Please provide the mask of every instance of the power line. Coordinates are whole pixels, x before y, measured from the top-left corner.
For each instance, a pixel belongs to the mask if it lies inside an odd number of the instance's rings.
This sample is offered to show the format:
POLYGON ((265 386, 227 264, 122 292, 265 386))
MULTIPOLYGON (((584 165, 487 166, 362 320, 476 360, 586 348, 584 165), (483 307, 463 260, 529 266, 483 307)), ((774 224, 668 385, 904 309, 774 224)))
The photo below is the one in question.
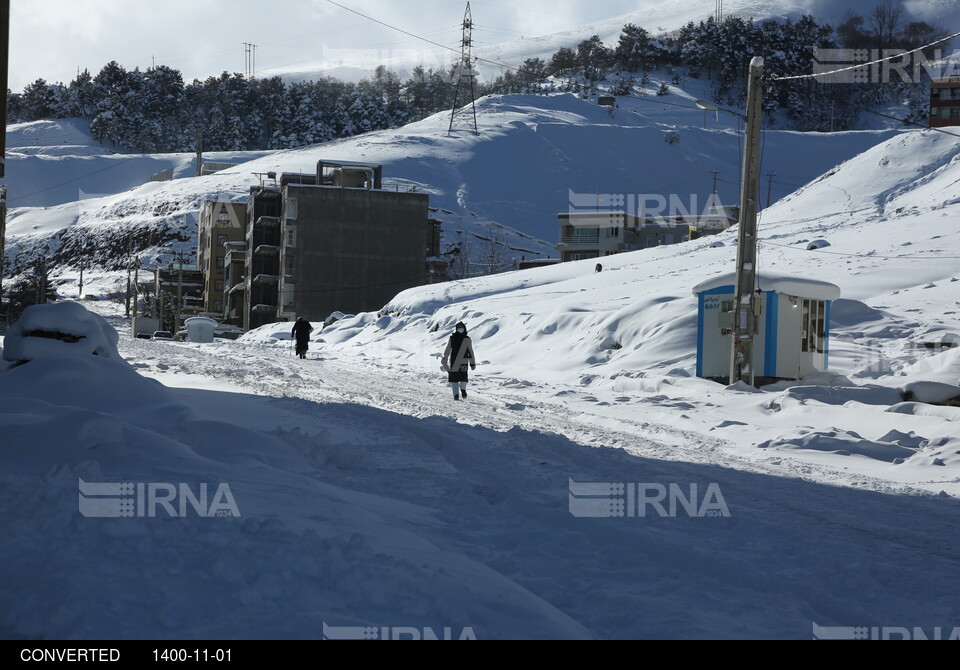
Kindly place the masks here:
POLYGON ((870 110, 865 110, 867 113, 871 114, 892 120, 898 121, 906 125, 912 125, 924 129, 931 130, 955 137, 960 138, 958 134, 943 130, 943 129, 922 124, 897 117, 870 110))
POLYGON ((886 57, 869 62, 861 63, 828 72, 818 73, 806 75, 775 77, 770 78, 771 81, 785 81, 790 80, 813 79, 824 77, 873 66, 898 58, 913 54, 960 37, 960 33, 954 34, 913 50, 904 52, 899 52, 886 57))
MULTIPOLYGON (((331 0, 327 0, 329 3, 388 28, 449 51, 460 54, 463 51, 434 41, 384 22, 340 4, 331 0)), ((474 57, 472 61, 487 63, 498 67, 515 71, 520 73, 527 72, 527 70, 507 64, 479 57, 474 57)))

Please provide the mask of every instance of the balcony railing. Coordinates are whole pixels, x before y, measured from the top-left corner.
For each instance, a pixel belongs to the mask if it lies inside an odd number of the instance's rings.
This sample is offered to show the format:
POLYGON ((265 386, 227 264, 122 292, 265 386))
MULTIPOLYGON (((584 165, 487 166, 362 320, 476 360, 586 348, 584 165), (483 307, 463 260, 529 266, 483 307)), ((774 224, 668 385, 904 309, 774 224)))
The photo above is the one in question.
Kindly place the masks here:
POLYGON ((564 236, 560 239, 562 244, 575 245, 598 246, 600 242, 599 236, 595 237, 573 236, 564 236))

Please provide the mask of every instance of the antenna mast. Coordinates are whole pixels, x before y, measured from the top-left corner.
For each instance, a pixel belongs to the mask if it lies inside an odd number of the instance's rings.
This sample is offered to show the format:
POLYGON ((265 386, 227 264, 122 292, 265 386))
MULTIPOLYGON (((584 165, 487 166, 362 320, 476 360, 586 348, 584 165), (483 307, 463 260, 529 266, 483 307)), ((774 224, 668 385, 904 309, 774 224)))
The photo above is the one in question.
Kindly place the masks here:
POLYGON ((457 66, 457 78, 450 124, 448 132, 452 132, 458 123, 458 117, 464 117, 464 121, 471 126, 474 134, 478 134, 475 100, 476 96, 476 75, 473 68, 472 45, 473 24, 470 3, 468 2, 466 8, 463 25, 463 33, 461 59, 457 66), (462 110, 458 108, 461 103, 461 96, 466 96, 469 86, 469 111, 466 106, 462 110))

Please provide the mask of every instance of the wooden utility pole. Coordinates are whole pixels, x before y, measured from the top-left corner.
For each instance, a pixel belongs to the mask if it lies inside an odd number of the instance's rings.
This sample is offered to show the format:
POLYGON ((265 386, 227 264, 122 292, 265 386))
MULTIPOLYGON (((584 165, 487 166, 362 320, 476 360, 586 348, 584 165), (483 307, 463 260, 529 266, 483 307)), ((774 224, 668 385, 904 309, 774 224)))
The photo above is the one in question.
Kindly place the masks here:
POLYGON ((127 282, 125 306, 125 316, 129 319, 131 311, 131 283, 132 261, 132 237, 128 242, 128 253, 127 276, 127 282))
POLYGON ((197 153, 196 176, 198 177, 202 176, 202 166, 204 147, 204 133, 202 128, 198 128, 196 137, 197 153))
MULTIPOLYGON (((0 179, 5 178, 5 158, 6 138, 9 49, 10 0, 0 0, 0 94, 0 148, 0 179)), ((0 185, 0 300, 2 300, 2 285, 5 260, 6 195, 7 193, 6 186, 0 185)))
POLYGON ((139 273, 140 261, 138 257, 134 264, 134 288, 133 307, 132 311, 134 320, 138 318, 139 282, 139 273))
POLYGON ((5 185, 0 185, 0 300, 2 300, 3 276, 5 265, 5 244, 6 208, 7 188, 5 185))
POLYGON ((765 61, 760 57, 754 57, 750 64, 745 146, 741 197, 736 282, 735 317, 731 356, 730 385, 742 380, 753 387, 755 380, 754 357, 754 343, 758 321, 756 297, 755 292, 757 284, 757 223, 761 151, 762 101, 763 97, 762 82, 765 61))
POLYGON ((768 188, 768 193, 766 207, 769 208, 772 202, 772 186, 774 178, 778 175, 776 174, 778 173, 772 172, 767 174, 768 179, 769 177, 768 188))
POLYGON ((5 152, 6 144, 5 131, 7 123, 7 101, 9 54, 10 0, 0 0, 0 94, 0 125, 4 132, 0 132, 0 179, 5 178, 5 152))

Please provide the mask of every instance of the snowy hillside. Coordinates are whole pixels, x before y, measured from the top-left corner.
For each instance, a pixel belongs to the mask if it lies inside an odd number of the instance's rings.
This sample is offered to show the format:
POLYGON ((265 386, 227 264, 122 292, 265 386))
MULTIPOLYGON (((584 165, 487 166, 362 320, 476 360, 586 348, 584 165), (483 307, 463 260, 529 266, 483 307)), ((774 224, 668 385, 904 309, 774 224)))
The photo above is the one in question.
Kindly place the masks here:
MULTIPOLYGON (((574 48, 582 41, 597 34, 606 45, 616 45, 624 25, 631 23, 646 29, 653 36, 671 33, 691 22, 698 23, 715 15, 716 0, 692 0, 681 3, 663 0, 646 3, 642 9, 563 32, 541 35, 525 35, 515 40, 503 41, 503 29, 488 31, 482 4, 475 4, 472 9, 478 43, 473 54, 482 59, 476 66, 483 77, 492 80, 504 73, 503 69, 488 61, 518 67, 528 58, 541 58, 548 61, 560 47, 574 48)), ((448 52, 430 54, 430 46, 413 41, 415 48, 385 54, 381 51, 372 53, 361 50, 337 51, 334 60, 299 65, 294 68, 274 68, 270 72, 295 81, 322 76, 332 76, 349 80, 357 80, 371 76, 373 68, 380 64, 407 76, 416 65, 444 69, 456 58, 448 52)), ((761 21, 765 19, 796 19, 804 15, 812 15, 820 22, 838 25, 849 11, 866 17, 880 1, 878 0, 724 0, 724 16, 761 21)), ((904 21, 925 21, 950 33, 960 31, 960 6, 951 0, 915 0, 904 4, 904 21)))
MULTIPOLYGON (((244 200, 260 172, 315 172, 319 159, 383 163, 386 188, 413 188, 430 193, 433 216, 442 221, 445 242, 454 243, 460 234, 502 238, 514 258, 556 257, 557 214, 593 200, 597 193, 650 198, 647 208, 654 211, 660 198, 676 202, 687 212, 702 213, 711 197, 714 169, 721 171, 717 194, 726 203, 737 202, 742 131, 736 129, 734 117, 719 118, 697 110, 693 101, 707 94, 703 83, 693 82, 664 99, 652 95, 622 100, 622 108, 612 112, 571 95, 487 97, 478 102, 479 136, 462 129, 448 134, 449 118, 445 113, 399 129, 378 132, 304 149, 271 153, 216 175, 143 185, 117 195, 47 208, 17 208, 16 192, 11 189, 8 253, 48 242, 56 253, 59 232, 68 229, 67 240, 109 238, 136 229, 141 239, 149 240, 152 228, 183 233, 188 240, 195 235, 196 216, 204 198, 244 200), (671 145, 664 141, 668 131, 679 131, 680 143, 671 145)), ((766 134, 764 173, 777 172, 770 199, 775 200, 892 135, 895 131, 853 132, 832 135, 771 131, 766 134)), ((157 250, 142 249, 149 264, 157 250)), ((190 158, 182 155, 180 169, 189 169, 190 158)), ((8 168, 12 176, 19 167, 15 164, 8 168)), ((111 160, 142 160, 124 156, 111 160)), ((103 191, 117 194, 122 187, 103 191)))
MULTIPOLYGON (((175 179, 196 175, 196 154, 162 154, 140 155, 117 152, 95 141, 89 133, 89 121, 78 119, 40 120, 7 127, 6 184, 9 190, 9 207, 15 208, 51 207, 68 203, 77 210, 77 202, 128 191, 146 183, 153 174, 172 169, 175 179)), ((243 163, 268 152, 218 152, 205 154, 204 160, 243 163)))
MULTIPOLYGON (((314 332, 307 361, 294 357, 287 322, 211 344, 134 340, 120 306, 107 302, 63 303, 37 308, 0 340, 0 507, 5 523, 0 553, 0 638, 60 640, 209 640, 449 637, 453 639, 763 639, 960 637, 960 500, 960 267, 960 138, 930 131, 869 131, 814 135, 767 130, 764 147, 759 271, 834 282, 843 292, 831 311, 830 371, 757 389, 696 379, 697 284, 735 269, 736 230, 690 243, 606 257, 598 274, 593 260, 410 289, 375 313, 351 315, 314 332), (465 399, 454 400, 439 360, 457 321, 466 322, 478 357, 465 399)), ((22 192, 45 187, 25 170, 36 159, 68 179, 103 178, 108 196, 56 204, 56 190, 48 207, 13 207, 8 231, 11 254, 46 244, 79 247, 138 231, 150 260, 157 231, 169 231, 183 249, 194 243, 193 217, 205 197, 244 199, 257 171, 314 171, 318 159, 382 162, 387 187, 425 190, 448 239, 502 230, 518 256, 554 255, 557 213, 605 195, 705 202, 718 169, 721 200, 736 203, 742 138, 735 116, 705 114, 693 104, 708 91, 695 81, 606 110, 570 95, 490 97, 478 102, 480 134, 448 133, 445 113, 407 127, 304 149, 267 154, 212 177, 188 178, 191 157, 106 156, 74 122, 16 126, 8 173, 22 192), (125 182, 150 159, 176 168, 176 181, 141 185, 125 182)), ((88 292, 112 281, 109 273, 87 272, 88 292)), ((787 2, 728 2, 727 6, 785 7, 787 2)), ((698 11, 699 4, 664 3, 664 11, 698 11)), ((927 2, 948 16, 954 4, 927 2)))
MULTIPOLYGON (((923 470, 934 492, 944 488, 958 495, 955 410, 944 410, 935 418, 913 419, 889 410, 912 382, 938 382, 956 386, 960 380, 958 350, 922 349, 927 343, 960 342, 960 226, 959 140, 942 134, 918 131, 897 136, 854 158, 762 214, 760 271, 822 279, 840 286, 844 297, 835 304, 830 364, 835 377, 821 381, 877 394, 876 412, 846 411, 842 406, 863 391, 840 392, 835 401, 814 393, 807 401, 779 403, 775 393, 738 397, 692 377, 695 370, 697 308, 692 289, 705 279, 734 270, 735 232, 679 246, 630 253, 605 259, 603 273, 594 274, 595 260, 405 291, 380 312, 339 322, 316 336, 322 350, 336 356, 363 354, 399 362, 431 374, 454 323, 466 320, 476 341, 485 382, 503 390, 524 389, 543 403, 578 401, 602 414, 619 415, 618 403, 645 403, 644 412, 710 434, 726 415, 725 435, 759 458, 755 447, 775 430, 783 445, 810 433, 823 436, 851 431, 877 440, 893 431, 916 432, 926 442, 939 444, 952 467, 923 470), (812 415, 804 405, 836 405, 812 415), (813 240, 831 245, 816 251, 806 250, 813 240), (768 411, 776 404, 784 413, 768 411)), ((826 438, 801 452, 845 450, 843 439, 826 438)), ((914 474, 882 464, 879 468, 892 481, 911 480, 914 474)), ((247 334, 245 342, 268 342, 280 327, 247 334)))

